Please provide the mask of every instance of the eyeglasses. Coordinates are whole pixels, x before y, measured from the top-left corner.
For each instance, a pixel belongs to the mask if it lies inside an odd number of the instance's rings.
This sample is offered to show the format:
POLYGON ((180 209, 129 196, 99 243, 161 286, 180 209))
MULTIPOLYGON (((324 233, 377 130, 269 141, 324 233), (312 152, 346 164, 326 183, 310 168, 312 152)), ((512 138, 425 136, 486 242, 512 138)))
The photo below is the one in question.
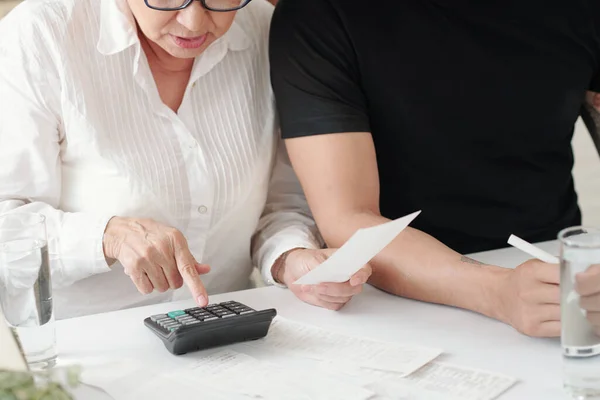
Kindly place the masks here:
POLYGON ((252 0, 144 0, 146 5, 150 8, 161 11, 175 11, 184 9, 193 3, 193 1, 199 1, 206 10, 216 12, 226 12, 238 10, 246 6, 252 0))

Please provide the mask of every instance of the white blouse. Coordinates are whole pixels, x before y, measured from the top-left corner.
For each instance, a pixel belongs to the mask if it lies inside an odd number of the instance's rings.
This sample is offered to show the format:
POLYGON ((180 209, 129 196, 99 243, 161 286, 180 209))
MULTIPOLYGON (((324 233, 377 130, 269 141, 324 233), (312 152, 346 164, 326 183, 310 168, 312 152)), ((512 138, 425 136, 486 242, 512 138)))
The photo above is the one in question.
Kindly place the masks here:
POLYGON ((273 7, 265 0, 254 0, 238 13, 230 30, 197 58, 178 114, 162 103, 136 32, 135 23, 125 0, 26 0, 0 22, 0 212, 40 212, 46 216, 56 315, 57 319, 191 297, 187 288, 142 296, 118 263, 109 269, 103 256, 102 239, 107 220, 113 216, 152 218, 183 231, 197 261, 211 265, 213 271, 201 277, 210 294, 247 288, 253 265, 262 269, 264 278, 271 283, 270 266, 284 252, 295 247, 318 248, 322 243, 279 137, 269 77, 267 38, 273 7))

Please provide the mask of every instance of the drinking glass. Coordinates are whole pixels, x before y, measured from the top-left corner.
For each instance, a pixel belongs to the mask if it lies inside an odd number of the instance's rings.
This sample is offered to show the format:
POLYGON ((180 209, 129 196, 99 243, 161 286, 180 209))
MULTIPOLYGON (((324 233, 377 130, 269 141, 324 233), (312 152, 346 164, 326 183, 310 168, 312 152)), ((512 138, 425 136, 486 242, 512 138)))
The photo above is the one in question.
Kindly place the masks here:
POLYGON ((34 213, 11 213, 0 216, 0 307, 8 325, 16 332, 30 369, 44 369, 55 365, 57 354, 50 271, 48 253, 45 218, 43 215, 34 213))
POLYGON ((580 299, 575 286, 575 276, 579 273, 584 272, 592 266, 600 264, 600 229, 584 227, 573 227, 562 230, 558 235, 561 247, 560 267, 561 271, 560 281, 561 297, 561 342, 563 357, 563 380, 565 389, 571 398, 581 400, 600 399, 600 337, 595 332, 587 317, 586 311, 580 307, 580 299))

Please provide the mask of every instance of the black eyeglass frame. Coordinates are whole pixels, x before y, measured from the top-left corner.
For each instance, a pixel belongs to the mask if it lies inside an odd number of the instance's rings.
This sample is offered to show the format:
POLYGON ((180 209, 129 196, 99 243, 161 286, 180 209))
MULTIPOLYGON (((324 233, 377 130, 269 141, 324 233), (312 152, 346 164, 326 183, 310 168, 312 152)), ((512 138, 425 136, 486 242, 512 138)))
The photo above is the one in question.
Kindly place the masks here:
POLYGON ((215 9, 210 7, 206 5, 206 0, 186 0, 182 6, 175 8, 165 8, 155 7, 149 4, 151 0, 144 0, 146 6, 152 9, 160 11, 179 11, 184 9, 191 5, 193 1, 199 1, 206 10, 214 12, 227 12, 236 11, 243 8, 249 4, 253 0, 246 0, 239 6, 234 8, 228 9, 215 9))

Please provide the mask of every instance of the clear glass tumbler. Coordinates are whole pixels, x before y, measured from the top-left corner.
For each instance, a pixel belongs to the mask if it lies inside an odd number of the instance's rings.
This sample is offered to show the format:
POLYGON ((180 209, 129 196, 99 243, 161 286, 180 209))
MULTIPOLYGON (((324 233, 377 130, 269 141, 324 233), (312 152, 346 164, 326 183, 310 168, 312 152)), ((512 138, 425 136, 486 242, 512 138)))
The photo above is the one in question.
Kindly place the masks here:
POLYGON ((48 253, 45 219, 44 215, 32 213, 11 213, 0 216, 0 307, 8 325, 15 330, 20 341, 28 363, 31 369, 42 369, 54 366, 57 358, 57 352, 52 295, 52 289, 48 253))
POLYGON ((596 334, 592 324, 588 318, 587 311, 580 306, 580 296, 577 291, 575 278, 577 274, 584 272, 594 265, 600 265, 600 228, 572 227, 561 231, 558 236, 561 247, 560 267, 561 271, 560 283, 561 295, 561 342, 563 357, 563 374, 564 386, 571 398, 579 400, 600 399, 600 336, 596 334))

